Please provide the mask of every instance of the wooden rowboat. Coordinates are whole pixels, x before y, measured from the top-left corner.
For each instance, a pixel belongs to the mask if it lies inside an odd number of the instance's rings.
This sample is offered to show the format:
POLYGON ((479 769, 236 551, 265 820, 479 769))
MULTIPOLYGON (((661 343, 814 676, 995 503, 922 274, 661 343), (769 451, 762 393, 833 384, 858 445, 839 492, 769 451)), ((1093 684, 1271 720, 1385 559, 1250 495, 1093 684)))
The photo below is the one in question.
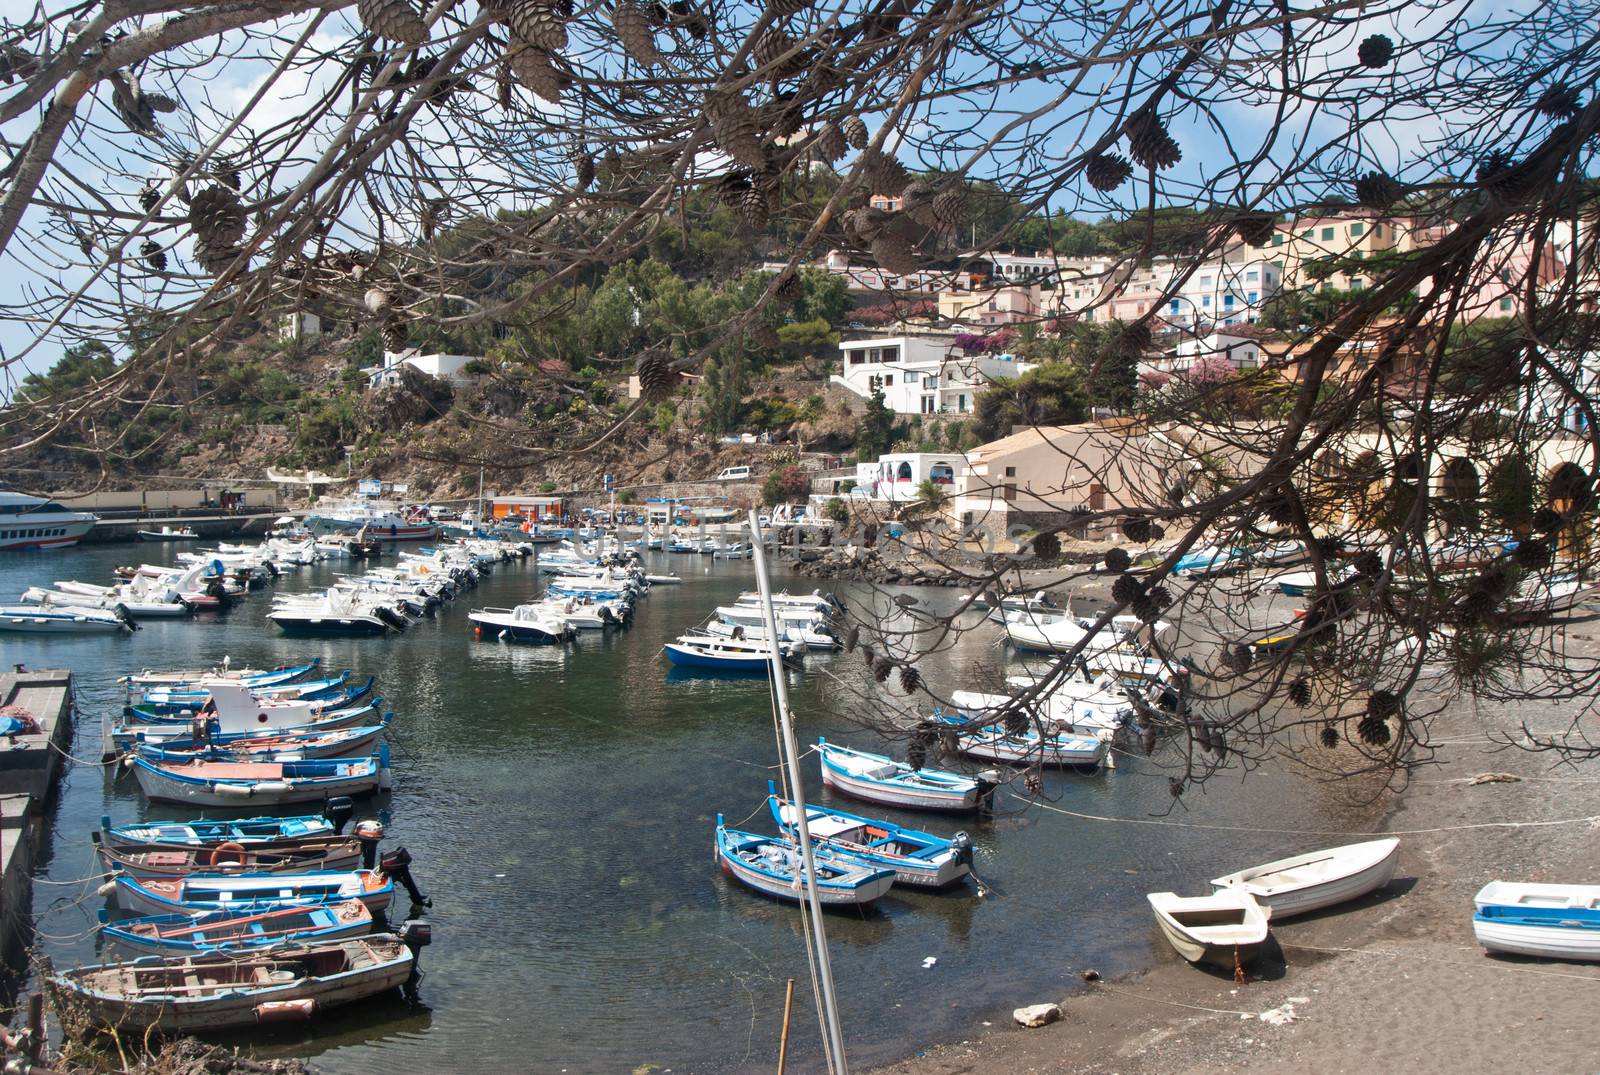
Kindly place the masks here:
POLYGON ((67 1004, 79 1006, 94 1024, 123 1029, 152 1027, 169 1032, 212 1030, 255 1025, 260 1022, 311 1018, 320 1010, 382 994, 403 984, 413 972, 414 956, 404 943, 392 935, 376 935, 244 956, 224 953, 170 958, 147 956, 131 962, 94 965, 58 973, 49 982, 67 1004))
POLYGON ((133 878, 120 874, 114 881, 118 905, 137 914, 198 913, 229 910, 262 910, 265 904, 300 905, 360 899, 373 912, 385 910, 393 899, 394 883, 381 872, 370 870, 351 871, 310 871, 298 874, 264 874, 233 876, 199 874, 173 878, 133 878))
POLYGON ((1475 895, 1474 933, 1478 943, 1491 952, 1583 962, 1600 960, 1600 886, 1592 885, 1506 882, 1493 880, 1475 895))
POLYGON ((856 750, 819 739, 819 752, 823 782, 828 787, 860 799, 900 808, 960 812, 974 811, 988 802, 999 779, 975 778, 933 769, 915 769, 908 763, 896 761, 886 756, 856 750))
POLYGON ((300 873, 323 870, 351 870, 359 864, 361 853, 360 842, 353 837, 335 836, 307 837, 295 844, 258 846, 229 841, 209 846, 188 846, 161 843, 108 845, 102 841, 100 831, 90 835, 101 860, 108 870, 119 871, 135 877, 179 877, 197 873, 300 873))
POLYGON ((1182 897, 1170 892, 1149 893, 1147 897, 1164 937, 1183 958, 1194 963, 1205 962, 1227 969, 1250 962, 1261 954, 1269 938, 1268 922, 1271 912, 1247 893, 1230 889, 1199 897, 1182 897))
POLYGON ((102 908, 102 936, 117 947, 137 955, 152 954, 164 956, 199 955, 217 951, 242 951, 259 950, 286 943, 303 945, 370 933, 373 923, 372 913, 358 899, 344 902, 297 907, 272 907, 256 912, 231 910, 198 915, 178 913, 106 921, 107 912, 102 908))
POLYGON ((1388 884, 1392 878, 1398 858, 1399 839, 1386 838, 1315 851, 1276 861, 1214 879, 1210 883, 1214 890, 1237 890, 1245 892, 1270 909, 1274 920, 1311 912, 1361 897, 1388 884))
MULTIPOLYGON (((717 861, 725 873, 756 891, 781 900, 799 902, 804 896, 802 857, 798 845, 787 837, 769 837, 726 828, 722 814, 718 814, 715 843, 717 861)), ((888 892, 895 879, 895 872, 836 855, 824 847, 815 847, 814 854, 818 901, 825 907, 867 907, 888 892)))

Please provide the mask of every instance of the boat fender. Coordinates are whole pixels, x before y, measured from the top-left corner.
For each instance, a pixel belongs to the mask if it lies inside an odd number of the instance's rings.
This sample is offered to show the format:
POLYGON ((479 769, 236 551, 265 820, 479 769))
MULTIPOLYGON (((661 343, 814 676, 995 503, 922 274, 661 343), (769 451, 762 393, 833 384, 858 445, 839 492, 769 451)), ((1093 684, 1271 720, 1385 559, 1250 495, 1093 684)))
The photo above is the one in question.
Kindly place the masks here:
POLYGON ((251 797, 255 790, 255 785, 244 785, 216 782, 211 785, 211 792, 222 797, 246 798, 251 797))
POLYGON ((262 793, 269 793, 273 794, 282 793, 292 790, 292 785, 285 781, 259 781, 254 786, 254 791, 262 793))
POLYGON ((234 864, 243 865, 246 861, 246 852, 244 847, 236 841, 226 841, 210 851, 207 860, 208 865, 219 865, 224 864, 224 855, 235 856, 234 864))
POLYGON ((263 1002, 255 1006, 255 1013, 259 1023, 293 1022, 310 1020, 315 1011, 316 1003, 314 998, 307 998, 263 1002))

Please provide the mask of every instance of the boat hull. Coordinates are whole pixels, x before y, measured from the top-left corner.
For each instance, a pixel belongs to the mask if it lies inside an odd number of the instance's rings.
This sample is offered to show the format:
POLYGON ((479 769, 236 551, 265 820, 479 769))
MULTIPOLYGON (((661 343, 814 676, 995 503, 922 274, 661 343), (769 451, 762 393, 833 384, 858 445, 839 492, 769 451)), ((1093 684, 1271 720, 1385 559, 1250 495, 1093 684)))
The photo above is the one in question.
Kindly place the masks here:
MULTIPOLYGON (((1371 848, 1371 852, 1350 872, 1302 886, 1268 886, 1252 883, 1247 876, 1236 875, 1212 880, 1211 886, 1215 892, 1235 888, 1253 895, 1259 904, 1269 909, 1274 920, 1310 913, 1364 896, 1389 884, 1397 866, 1399 841, 1393 838, 1354 846, 1351 850, 1371 848)), ((1298 859, 1287 859, 1260 869, 1291 869, 1298 859)))
POLYGON ((982 801, 983 790, 980 785, 967 789, 944 789, 894 785, 859 774, 834 763, 825 748, 821 753, 821 769, 824 786, 856 799, 904 809, 958 813, 970 812, 978 809, 982 801))
POLYGON ((1479 909, 1474 915, 1473 928, 1476 941, 1489 952, 1568 961, 1600 962, 1600 914, 1590 911, 1549 908, 1536 909, 1490 906, 1479 909))
POLYGON ((141 789, 151 801, 252 810, 264 807, 323 801, 336 796, 363 797, 375 794, 380 788, 384 771, 381 765, 360 766, 348 776, 316 777, 285 776, 279 779, 230 780, 186 777, 147 762, 136 758, 134 769, 141 789))
POLYGON ((273 613, 268 618, 287 636, 302 636, 378 637, 387 634, 390 629, 389 625, 374 617, 309 616, 305 615, 273 613))

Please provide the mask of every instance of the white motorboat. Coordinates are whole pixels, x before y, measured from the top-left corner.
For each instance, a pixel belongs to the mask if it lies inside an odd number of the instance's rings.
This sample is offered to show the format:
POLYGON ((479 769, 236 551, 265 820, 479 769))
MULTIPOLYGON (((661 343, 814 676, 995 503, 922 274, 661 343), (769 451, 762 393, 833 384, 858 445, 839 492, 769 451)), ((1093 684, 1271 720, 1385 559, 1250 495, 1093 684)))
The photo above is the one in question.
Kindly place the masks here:
POLYGON ((404 616, 363 596, 331 587, 320 597, 314 595, 308 600, 297 599, 280 601, 267 618, 287 634, 300 635, 332 635, 381 636, 405 626, 404 616))
POLYGON ((1279 860, 1214 879, 1210 882, 1214 890, 1236 890, 1245 892, 1270 909, 1274 920, 1307 913, 1361 897, 1388 884, 1396 867, 1399 843, 1397 838, 1385 838, 1316 851, 1279 860))
MULTIPOLYGON (((1053 693, 1044 698, 1041 722, 1057 733, 1105 738, 1110 739, 1133 715, 1133 708, 1125 695, 1114 696, 1107 692, 1107 703, 1084 701, 1053 693)), ((967 716, 977 718, 992 715, 996 719, 1016 703, 1016 699, 1010 695, 968 691, 953 691, 950 696, 951 703, 967 716)))
POLYGON ((199 534, 192 528, 187 526, 178 528, 164 525, 158 530, 137 530, 138 540, 146 542, 165 542, 198 540, 199 534))
POLYGON ((25 604, 0 607, 0 630, 31 633, 115 633, 137 631, 137 626, 119 609, 102 609, 62 603, 40 605, 25 604))
MULTIPOLYGON (((819 623, 811 626, 797 624, 780 627, 779 635, 782 641, 788 643, 800 643, 809 649, 823 651, 836 651, 843 645, 825 624, 819 623)), ((758 643, 765 643, 767 636, 764 626, 749 626, 713 620, 704 626, 707 634, 725 638, 740 639, 758 643)))
POLYGON ((73 511, 45 498, 0 489, 0 551, 14 551, 62 548, 75 545, 93 526, 98 519, 93 513, 73 511))
POLYGON ((1246 964, 1260 955, 1268 942, 1270 910, 1260 904, 1249 893, 1230 889, 1200 897, 1181 897, 1171 892, 1149 893, 1147 897, 1163 936, 1182 957, 1193 963, 1204 962, 1227 969, 1246 964))
POLYGON ((491 607, 471 610, 468 615, 476 636, 481 638, 534 643, 555 643, 569 641, 575 637, 576 629, 564 619, 552 614, 541 602, 508 608, 491 607))

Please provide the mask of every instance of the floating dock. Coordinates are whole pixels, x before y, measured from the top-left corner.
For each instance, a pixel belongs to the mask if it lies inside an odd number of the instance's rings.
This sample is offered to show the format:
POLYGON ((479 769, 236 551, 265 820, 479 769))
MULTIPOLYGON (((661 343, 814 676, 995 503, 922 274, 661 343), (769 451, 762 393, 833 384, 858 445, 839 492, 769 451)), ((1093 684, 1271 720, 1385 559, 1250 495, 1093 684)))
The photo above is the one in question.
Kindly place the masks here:
POLYGON ((31 940, 31 905, 33 864, 44 833, 44 810, 61 777, 72 742, 72 674, 65 670, 24 671, 19 665, 17 671, 0 673, 0 705, 27 713, 39 726, 39 732, 0 736, 0 953, 8 964, 17 962, 31 940))

